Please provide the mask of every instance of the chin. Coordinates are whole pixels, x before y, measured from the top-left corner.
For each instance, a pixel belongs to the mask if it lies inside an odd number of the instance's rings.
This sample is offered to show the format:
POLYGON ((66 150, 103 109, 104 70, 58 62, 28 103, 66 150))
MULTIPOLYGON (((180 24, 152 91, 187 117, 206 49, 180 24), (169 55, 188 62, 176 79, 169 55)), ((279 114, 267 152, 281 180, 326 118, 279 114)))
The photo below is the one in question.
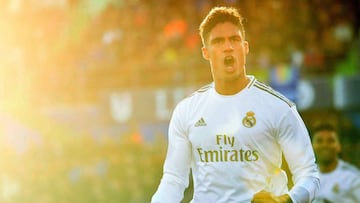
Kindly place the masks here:
POLYGON ((224 81, 229 82, 235 82, 239 81, 241 77, 240 76, 238 73, 237 75, 233 75, 225 77, 224 81))
POLYGON ((323 159, 319 158, 321 159, 318 158, 318 162, 324 165, 328 165, 334 162, 336 159, 330 158, 321 158, 323 159))

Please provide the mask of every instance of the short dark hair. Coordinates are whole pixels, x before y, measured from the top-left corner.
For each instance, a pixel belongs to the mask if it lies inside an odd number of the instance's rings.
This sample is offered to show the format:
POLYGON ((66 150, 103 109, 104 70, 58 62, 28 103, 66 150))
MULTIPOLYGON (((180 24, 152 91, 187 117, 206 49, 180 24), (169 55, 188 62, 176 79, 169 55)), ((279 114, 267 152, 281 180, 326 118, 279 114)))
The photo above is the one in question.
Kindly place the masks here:
POLYGON ((226 22, 230 22, 237 26, 240 30, 243 38, 245 38, 245 30, 243 25, 243 21, 244 19, 239 13, 237 9, 233 7, 214 7, 203 20, 199 27, 200 34, 203 45, 206 45, 209 35, 211 31, 217 24, 226 22))
POLYGON ((333 124, 329 123, 323 123, 319 124, 315 126, 310 130, 311 138, 314 139, 315 134, 322 131, 326 131, 335 132, 337 137, 337 139, 339 139, 338 130, 333 124))

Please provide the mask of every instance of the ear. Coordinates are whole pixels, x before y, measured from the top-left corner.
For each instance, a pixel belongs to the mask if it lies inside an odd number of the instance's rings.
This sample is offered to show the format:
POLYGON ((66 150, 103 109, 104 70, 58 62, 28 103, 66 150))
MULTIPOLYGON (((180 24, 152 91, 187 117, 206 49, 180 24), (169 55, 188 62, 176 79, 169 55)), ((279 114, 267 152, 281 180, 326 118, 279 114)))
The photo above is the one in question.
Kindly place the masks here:
POLYGON ((337 134, 335 133, 334 132, 335 137, 336 149, 337 153, 340 154, 342 150, 342 147, 337 134))
POLYGON ((204 59, 209 60, 210 59, 209 52, 207 47, 203 46, 202 49, 202 54, 204 59))
POLYGON ((249 46, 248 41, 244 41, 244 43, 245 53, 248 54, 249 52, 249 46))
POLYGON ((337 152, 337 153, 341 153, 342 149, 341 144, 338 143, 336 148, 337 152))

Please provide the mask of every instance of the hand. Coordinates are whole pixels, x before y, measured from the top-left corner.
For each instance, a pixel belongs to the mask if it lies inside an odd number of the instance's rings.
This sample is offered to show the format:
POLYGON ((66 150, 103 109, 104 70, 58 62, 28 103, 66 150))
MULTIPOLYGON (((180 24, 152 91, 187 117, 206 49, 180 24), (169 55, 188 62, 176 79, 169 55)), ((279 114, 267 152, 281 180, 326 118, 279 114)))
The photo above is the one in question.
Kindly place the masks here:
POLYGON ((287 194, 279 196, 275 196, 275 195, 269 192, 262 190, 254 195, 251 201, 251 203, 292 203, 291 199, 290 198, 287 194))
POLYGON ((323 202, 326 203, 332 203, 332 202, 326 199, 323 199, 323 202))

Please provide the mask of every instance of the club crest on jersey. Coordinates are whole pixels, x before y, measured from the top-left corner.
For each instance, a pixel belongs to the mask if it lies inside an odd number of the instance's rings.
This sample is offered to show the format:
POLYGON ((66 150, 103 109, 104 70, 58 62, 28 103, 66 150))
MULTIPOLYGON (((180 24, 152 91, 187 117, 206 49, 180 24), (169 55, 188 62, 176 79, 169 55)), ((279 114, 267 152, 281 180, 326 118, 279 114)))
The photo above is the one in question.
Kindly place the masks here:
POLYGON ((245 117, 243 118, 242 122, 245 127, 250 128, 254 126, 255 126, 256 122, 255 113, 251 111, 247 112, 245 117))

